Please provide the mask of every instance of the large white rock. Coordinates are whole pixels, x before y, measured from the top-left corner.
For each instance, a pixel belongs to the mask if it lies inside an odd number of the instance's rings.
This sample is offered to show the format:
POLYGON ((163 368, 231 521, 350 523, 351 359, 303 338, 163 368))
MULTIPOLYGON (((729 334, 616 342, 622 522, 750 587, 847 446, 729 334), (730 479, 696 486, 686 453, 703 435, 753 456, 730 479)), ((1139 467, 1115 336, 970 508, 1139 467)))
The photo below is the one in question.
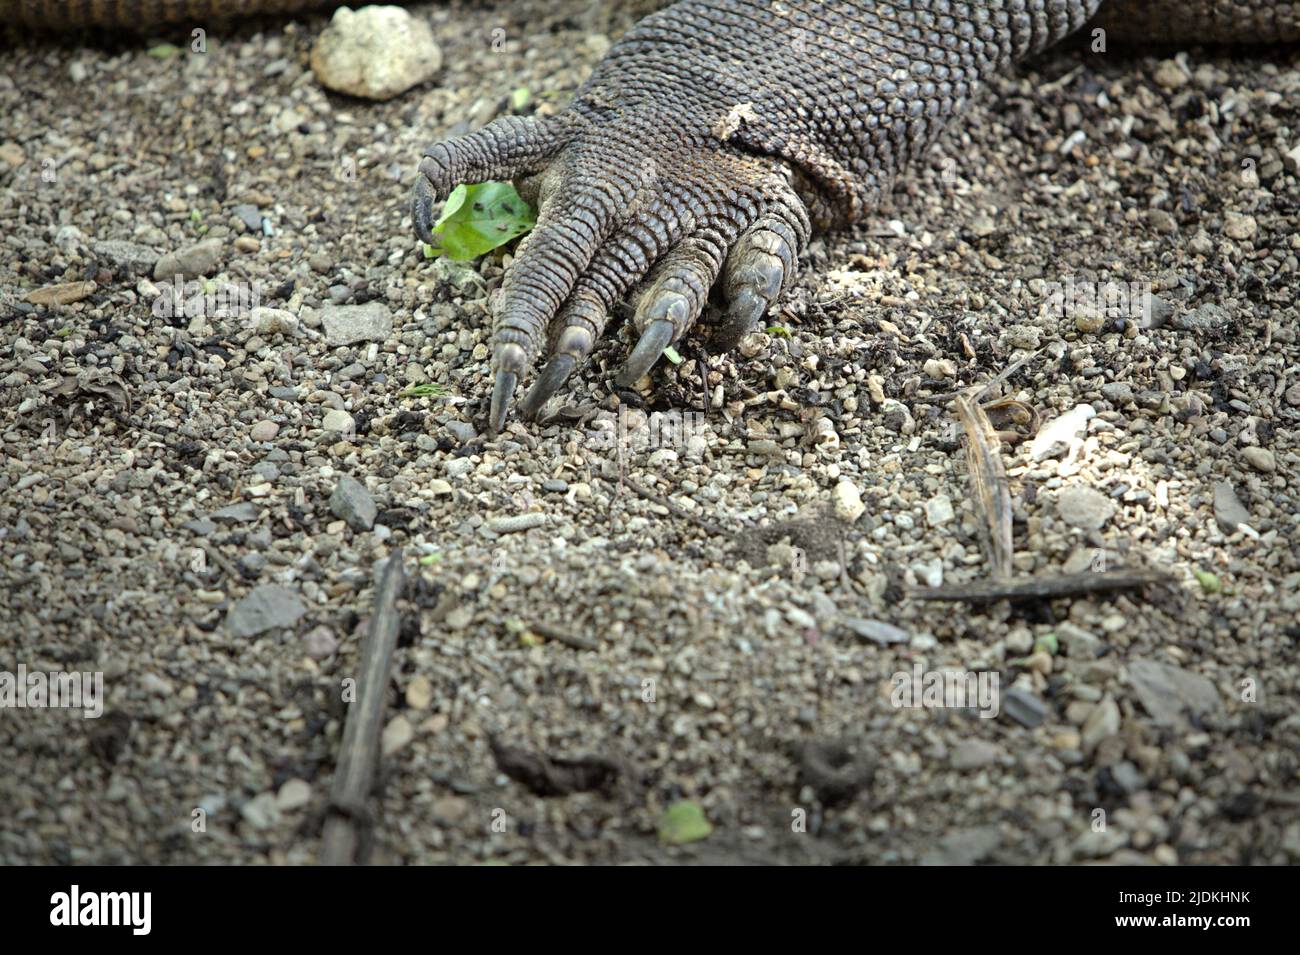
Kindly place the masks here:
POLYGON ((335 13, 330 24, 317 40, 311 53, 311 66, 318 81, 327 88, 354 96, 378 100, 389 99, 430 78, 441 66, 442 56, 428 23, 395 6, 367 6, 356 10, 341 6, 335 13))

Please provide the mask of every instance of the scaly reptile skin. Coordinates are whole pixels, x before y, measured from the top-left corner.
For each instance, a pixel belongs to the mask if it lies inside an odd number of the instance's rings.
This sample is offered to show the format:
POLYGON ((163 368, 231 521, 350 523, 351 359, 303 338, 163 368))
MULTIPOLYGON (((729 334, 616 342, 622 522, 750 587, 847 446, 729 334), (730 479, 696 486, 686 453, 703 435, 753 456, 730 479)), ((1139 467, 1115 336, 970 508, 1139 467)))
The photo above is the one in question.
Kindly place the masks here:
MULTIPOLYGON (((635 329, 640 337, 616 381, 626 387, 643 375, 700 318, 710 289, 719 279, 726 304, 714 341, 727 348, 757 324, 793 276, 812 221, 820 226, 868 215, 891 176, 931 142, 948 118, 962 109, 984 77, 1065 37, 1093 17, 1101 0, 825 0, 683 0, 643 20, 611 48, 565 112, 551 119, 502 118, 475 133, 431 147, 422 163, 412 210, 418 233, 428 241, 434 203, 460 182, 523 177, 540 198, 538 225, 521 244, 494 308, 495 374, 489 425, 501 429, 516 385, 548 339, 550 356, 520 408, 533 416, 595 348, 613 304, 636 288, 635 329)), ((1158 21, 1196 30, 1201 39, 1284 41, 1300 39, 1300 2, 1188 0, 1180 4, 1148 3, 1141 18, 1122 6, 1111 13, 1159 36, 1158 21)))
MULTIPOLYGON (((616 381, 625 386, 639 379, 701 316, 710 288, 719 281, 726 304, 715 330, 716 342, 727 348, 757 324, 794 274, 811 229, 867 216, 892 176, 930 143, 948 118, 962 109, 986 76, 1067 36, 1097 14, 1100 0, 682 0, 644 19, 615 44, 565 110, 551 119, 504 117, 469 135, 433 145, 422 160, 412 208, 416 231, 429 242, 435 205, 459 183, 514 178, 539 207, 537 226, 521 243, 494 306, 494 384, 489 425, 500 430, 519 381, 548 341, 549 358, 520 407, 533 416, 595 348, 613 304, 635 290, 638 342, 616 381)), ((1106 0, 1098 24, 1121 36, 1156 41, 1281 43, 1300 40, 1300 0, 1106 0)), ((0 0, 0 14, 36 25, 84 24, 135 25, 179 19, 278 11, 324 5, 308 0, 0 0)))

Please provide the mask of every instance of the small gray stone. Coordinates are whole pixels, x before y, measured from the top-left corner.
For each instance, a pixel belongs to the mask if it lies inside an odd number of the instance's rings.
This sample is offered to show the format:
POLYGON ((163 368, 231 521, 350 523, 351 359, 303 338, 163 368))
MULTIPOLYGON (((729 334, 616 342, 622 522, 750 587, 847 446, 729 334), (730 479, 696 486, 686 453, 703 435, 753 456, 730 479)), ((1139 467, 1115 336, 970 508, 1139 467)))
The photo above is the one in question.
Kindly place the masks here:
POLYGON ((933 527, 938 527, 954 519, 955 514, 951 498, 946 495, 939 495, 926 502, 925 507, 928 524, 933 527))
POLYGON ((375 301, 360 305, 326 305, 319 311, 319 317, 328 342, 335 345, 346 345, 361 341, 385 341, 391 336, 393 328, 393 317, 388 305, 375 301))
POLYGON ((454 419, 446 421, 443 427, 461 444, 465 444, 470 442, 477 436, 477 432, 472 424, 454 419))
POLYGON ((931 866, 971 866, 983 859, 996 849, 1002 842, 1000 831, 996 826, 987 826, 951 832, 941 838, 935 848, 926 853, 920 860, 920 865, 931 866))
POLYGON ((1131 660, 1128 666, 1129 679, 1138 700, 1158 725, 1187 727, 1188 723, 1187 715, 1199 716, 1217 712, 1223 705, 1215 685, 1203 676, 1169 665, 1145 659, 1131 660))
POLYGON ((265 829, 272 828, 280 822, 280 813, 276 804, 275 793, 266 792, 245 803, 240 810, 242 818, 256 829, 265 829))
POLYGON ((546 524, 547 516, 540 512, 527 512, 520 514, 494 518, 488 522, 488 528, 495 533, 502 534, 524 531, 546 524))
POLYGON ((261 512, 261 508, 253 502, 242 502, 221 508, 211 514, 210 519, 222 523, 245 523, 257 520, 261 512))
POLYGON ((249 435, 250 439, 256 442, 268 442, 274 439, 279 430, 279 425, 273 421, 267 420, 263 420, 256 423, 250 428, 249 435))
POLYGON ((342 475, 335 487, 329 502, 331 511, 334 515, 343 520, 355 531, 366 531, 373 527, 377 514, 377 508, 369 492, 360 482, 348 475, 342 475))
POLYGON ((1121 715, 1117 704, 1109 697, 1105 697, 1095 706, 1082 727, 1081 736, 1084 753, 1091 753, 1103 739, 1118 733, 1120 727, 1121 715))
POLYGON ((208 275, 215 270, 221 260, 224 249, 222 241, 218 239, 208 239, 181 250, 167 254, 158 259, 154 269, 154 279, 159 280, 169 280, 178 275, 190 279, 208 275))
POLYGON ((1040 347, 1042 332, 1037 326, 1020 324, 1007 327, 1000 338, 1000 344, 1006 347, 1025 350, 1034 350, 1040 347))
POLYGON ((1067 621, 1057 625, 1056 632, 1060 645, 1071 659, 1078 659, 1087 660, 1095 658, 1103 647, 1102 641, 1090 632, 1077 625, 1067 621))
POLYGON ((348 412, 338 409, 330 409, 324 415, 322 421, 322 427, 325 431, 348 435, 355 434, 355 422, 353 418, 348 412))
POLYGON ((1108 521, 1114 512, 1115 505, 1107 496, 1092 488, 1081 486, 1072 486, 1062 490, 1057 497, 1057 509, 1061 517, 1067 524, 1086 530, 1098 530, 1108 521))
POLYGON ((1017 688, 1013 688, 1004 694, 1002 710, 1009 718, 1022 725, 1031 728, 1041 725, 1047 716, 1047 708, 1044 702, 1032 693, 1017 688))
POLYGON ((1123 382, 1110 382, 1103 385, 1101 389, 1102 395, 1114 405, 1121 407, 1133 404, 1134 394, 1130 385, 1123 382))
POLYGON ((259 306, 252 309, 249 316, 255 332, 260 335, 292 335, 297 329, 297 319, 293 314, 285 310, 259 306))
POLYGON ((1257 230, 1257 221, 1252 215, 1229 212, 1225 216, 1224 233, 1231 238, 1241 240, 1252 238, 1257 230))
POLYGON ((1187 331, 1202 331, 1211 332, 1227 328, 1232 318, 1225 309, 1215 304, 1206 303, 1189 312, 1183 314, 1174 319, 1173 324, 1176 328, 1187 331))
POLYGON ((1147 214, 1148 222, 1158 233, 1169 235, 1177 233, 1178 229, 1177 222, 1168 211, 1159 208, 1149 210, 1147 214))
POLYGON ((335 381, 348 381, 363 377, 366 373, 366 369, 364 365, 359 362, 354 362, 335 372, 335 381))
POLYGON ((1178 89, 1186 85, 1190 80, 1189 75, 1177 61, 1172 59, 1165 59, 1158 64, 1154 74, 1155 81, 1162 86, 1169 89, 1178 89))
POLYGON ((1251 467, 1262 473, 1273 473, 1276 469, 1276 460, 1272 451, 1262 447, 1252 445, 1245 448, 1242 452, 1242 456, 1251 467))
POLYGON ((248 232, 261 235, 263 217, 258 207, 252 204, 239 204, 232 207, 232 212, 242 223, 248 232))
POLYGON ((951 764, 953 768, 962 771, 981 768, 995 763, 1001 755, 1001 749, 995 745, 979 739, 965 739, 958 743, 953 750, 951 757, 951 764))
POLYGON ((1173 305, 1168 300, 1152 293, 1146 300, 1147 309, 1144 313, 1141 325, 1146 328, 1157 329, 1163 327, 1173 314, 1173 305))
POLYGON ((281 585, 265 584, 256 588, 233 605, 227 616, 227 626, 232 636, 239 638, 251 637, 271 629, 292 626, 306 613, 306 607, 295 592, 281 585))
POLYGON ((211 520, 207 518, 197 518, 186 521, 182 526, 184 529, 188 530, 201 537, 206 537, 216 531, 216 524, 211 520))
POLYGON ((297 778, 291 778, 282 784, 276 796, 277 808, 281 811, 286 812, 301 808, 309 803, 311 798, 311 786, 304 780, 297 778))
POLYGON ((304 637, 305 651, 310 658, 318 661, 326 659, 338 651, 338 642, 328 627, 322 625, 314 628, 304 637))
POLYGON ((92 248, 95 254, 105 259, 117 269, 130 274, 147 275, 153 270, 159 259, 159 254, 151 248, 132 242, 116 240, 101 240, 93 243, 92 248))
POLYGON ((474 470, 474 462, 468 457, 462 457, 458 458, 451 458, 445 461, 444 468, 448 475, 454 477, 462 477, 474 470))
POLYGON ((1122 790, 1130 795, 1139 791, 1145 786, 1145 781, 1138 768, 1128 761, 1122 761, 1109 769, 1112 777, 1122 790))
POLYGON ((1231 534, 1242 524, 1249 524, 1251 517, 1249 512, 1240 501, 1230 481, 1222 481, 1215 484, 1213 498, 1214 512, 1217 524, 1224 533, 1231 534))
POLYGON ((856 617, 845 617, 843 623, 848 629, 861 638, 883 645, 908 643, 910 636, 907 631, 888 623, 871 619, 856 617))

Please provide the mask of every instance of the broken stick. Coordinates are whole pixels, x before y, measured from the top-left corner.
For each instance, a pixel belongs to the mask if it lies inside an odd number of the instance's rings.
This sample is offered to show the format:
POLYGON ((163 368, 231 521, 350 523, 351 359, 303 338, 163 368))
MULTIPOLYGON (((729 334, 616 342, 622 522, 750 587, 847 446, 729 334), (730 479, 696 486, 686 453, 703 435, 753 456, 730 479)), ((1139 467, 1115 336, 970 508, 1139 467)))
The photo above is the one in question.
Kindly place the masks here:
POLYGON ((1173 580, 1169 575, 1161 571, 1137 568, 1133 569, 1011 579, 991 579, 937 588, 916 589, 910 592, 909 596, 923 600, 984 602, 1006 599, 1012 602, 1075 596, 1136 589, 1173 580))
POLYGON ((1009 577, 1013 569, 1013 518, 1008 479, 1001 457, 1001 442, 983 409, 971 393, 956 395, 955 402, 957 414, 965 432, 968 469, 973 491, 972 500, 983 517, 983 536, 992 577, 1009 577))
POLYGON ((350 705, 331 791, 329 813, 324 826, 320 865, 355 865, 367 834, 369 814, 366 809, 366 801, 372 787, 379 753, 386 697, 400 622, 396 604, 403 587, 403 552, 399 548, 388 557, 381 574, 362 651, 356 700, 350 705))

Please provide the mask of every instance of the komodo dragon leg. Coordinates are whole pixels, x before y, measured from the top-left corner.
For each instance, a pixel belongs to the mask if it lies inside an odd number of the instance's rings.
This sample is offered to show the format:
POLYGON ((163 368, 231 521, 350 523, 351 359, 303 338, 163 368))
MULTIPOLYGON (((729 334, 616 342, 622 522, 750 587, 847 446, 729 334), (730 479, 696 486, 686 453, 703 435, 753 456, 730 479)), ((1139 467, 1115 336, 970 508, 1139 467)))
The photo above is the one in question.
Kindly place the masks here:
MULTIPOLYGON (((727 348, 755 326, 791 280, 811 227, 861 219, 873 209, 890 181, 970 99, 986 76, 1073 33, 1096 15, 1101 0, 684 0, 647 17, 615 44, 563 113, 551 118, 502 117, 479 131, 432 146, 422 160, 412 209, 416 231, 429 242, 434 204, 461 182, 517 178, 540 200, 537 226, 520 245, 494 308, 494 386, 489 424, 501 429, 517 385, 546 344, 549 358, 519 407, 533 416, 593 351, 615 302, 632 293, 637 342, 616 380, 626 386, 647 372, 663 352, 693 328, 716 281, 727 303, 715 337, 727 348)), ((1289 0, 1106 3, 1106 23, 1149 38, 1288 41, 1300 38, 1300 3, 1289 0)))
MULTIPOLYGON (((1300 40, 1300 0, 682 0, 644 19, 615 44, 565 110, 551 119, 504 117, 474 133, 433 145, 420 164, 412 210, 416 232, 430 242, 434 205, 460 183, 513 178, 540 203, 536 228, 520 245, 494 309, 494 372, 490 425, 502 428, 516 388, 546 343, 549 358, 520 406, 533 416, 592 352, 615 303, 633 292, 638 341, 617 379, 626 386, 639 378, 698 321, 711 288, 719 281, 727 306, 714 337, 727 348, 757 324, 792 279, 811 229, 867 216, 890 181, 973 96, 984 77, 1073 33, 1098 13, 1108 31, 1147 42, 1292 42, 1300 40)), ((132 27, 198 16, 234 17, 326 5, 320 0, 0 0, 0 18, 51 28, 91 24, 132 27)))

